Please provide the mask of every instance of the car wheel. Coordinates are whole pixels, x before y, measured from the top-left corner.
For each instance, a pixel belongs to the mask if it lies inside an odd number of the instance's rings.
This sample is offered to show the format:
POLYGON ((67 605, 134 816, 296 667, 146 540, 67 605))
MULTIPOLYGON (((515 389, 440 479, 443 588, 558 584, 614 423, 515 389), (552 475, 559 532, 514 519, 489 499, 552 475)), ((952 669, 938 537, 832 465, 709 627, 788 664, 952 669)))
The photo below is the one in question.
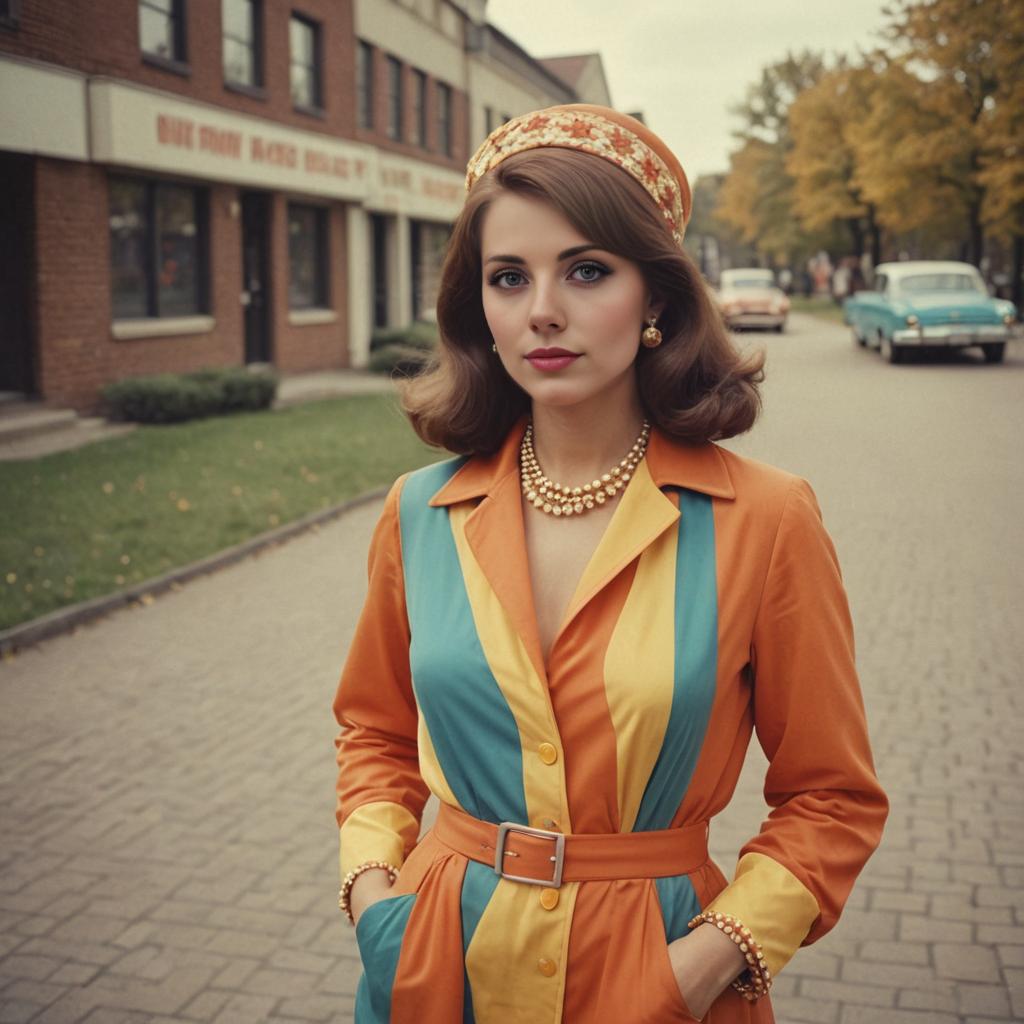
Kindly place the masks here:
POLYGON ((891 339, 883 333, 880 332, 880 351, 884 360, 891 364, 898 364, 903 362, 904 353, 901 346, 895 345, 891 339))
POLYGON ((985 362, 991 364, 1000 363, 1004 361, 1006 344, 1003 342, 999 343, 993 343, 982 345, 985 362))
POLYGON ((773 329, 775 333, 782 334, 785 328, 785 322, 775 325, 773 329))
POLYGON ((867 340, 865 336, 859 332, 855 325, 852 330, 853 339, 858 346, 863 347, 867 346, 867 340))

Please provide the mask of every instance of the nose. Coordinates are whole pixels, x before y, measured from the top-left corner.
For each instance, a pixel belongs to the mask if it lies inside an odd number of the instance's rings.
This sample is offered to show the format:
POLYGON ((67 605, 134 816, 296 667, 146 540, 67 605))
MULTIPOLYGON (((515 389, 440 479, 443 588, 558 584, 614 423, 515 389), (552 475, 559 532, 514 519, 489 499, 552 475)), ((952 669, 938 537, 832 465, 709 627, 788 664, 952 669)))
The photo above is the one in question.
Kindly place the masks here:
POLYGON ((529 325, 532 333, 540 335, 562 331, 565 326, 565 314, 557 295, 556 286, 553 281, 537 280, 534 287, 529 318, 529 325))

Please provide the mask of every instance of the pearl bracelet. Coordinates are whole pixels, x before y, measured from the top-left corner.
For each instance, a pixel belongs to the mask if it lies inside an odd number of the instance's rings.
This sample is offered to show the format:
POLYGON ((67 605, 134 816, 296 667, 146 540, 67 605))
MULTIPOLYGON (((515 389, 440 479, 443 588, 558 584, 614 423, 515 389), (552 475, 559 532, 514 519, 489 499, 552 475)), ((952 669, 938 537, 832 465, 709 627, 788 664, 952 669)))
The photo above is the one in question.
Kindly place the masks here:
POLYGON ((390 884, 394 884, 398 874, 398 869, 386 862, 376 861, 370 861, 362 864, 345 875, 339 893, 338 905, 340 910, 345 913, 351 923, 355 924, 350 903, 350 896, 351 890, 357 878, 366 871, 373 869, 382 869, 388 872, 390 884))
POLYGON ((702 922, 714 925, 726 935, 737 945, 747 961, 748 967, 732 983, 732 987, 742 994, 747 1001, 753 1002, 768 992, 773 980, 770 972, 764 961, 763 954, 748 928, 731 915, 712 911, 705 911, 692 919, 687 926, 691 929, 702 922))

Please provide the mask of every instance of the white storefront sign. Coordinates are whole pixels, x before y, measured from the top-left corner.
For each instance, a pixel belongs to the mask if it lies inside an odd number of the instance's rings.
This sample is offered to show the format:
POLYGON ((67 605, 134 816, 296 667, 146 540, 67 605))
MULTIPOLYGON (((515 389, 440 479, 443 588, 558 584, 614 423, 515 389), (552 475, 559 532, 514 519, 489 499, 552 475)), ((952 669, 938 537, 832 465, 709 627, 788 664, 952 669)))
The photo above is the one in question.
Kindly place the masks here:
POLYGON ((43 65, 0 57, 0 149, 81 161, 88 160, 85 79, 79 75, 43 65))
POLYGON ((284 127, 271 122, 172 97, 167 94, 104 80, 93 80, 88 83, 93 161, 218 181, 358 201, 368 195, 372 155, 370 147, 320 134, 284 127))
POLYGON ((360 202, 375 211, 448 222, 456 217, 464 198, 464 176, 414 159, 385 153, 371 146, 292 128, 171 97, 166 93, 95 79, 88 84, 93 161, 274 190, 360 202))
POLYGON ((441 222, 451 222, 461 209, 465 195, 463 174, 416 159, 387 153, 373 146, 281 125, 271 121, 172 96, 164 92, 102 78, 92 78, 28 62, 0 59, 0 149, 54 156, 171 175, 359 203, 377 212, 441 222))

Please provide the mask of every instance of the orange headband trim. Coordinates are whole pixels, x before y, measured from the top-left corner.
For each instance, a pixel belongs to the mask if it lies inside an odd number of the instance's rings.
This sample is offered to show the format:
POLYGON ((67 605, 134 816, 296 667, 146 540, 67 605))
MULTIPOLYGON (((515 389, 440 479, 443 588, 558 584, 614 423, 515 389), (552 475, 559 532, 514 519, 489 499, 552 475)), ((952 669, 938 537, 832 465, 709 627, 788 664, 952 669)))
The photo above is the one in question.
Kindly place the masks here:
MULTIPOLYGON (((685 199, 682 185, 663 158, 637 134, 624 125, 596 113, 568 106, 550 108, 521 115, 496 128, 481 145, 467 165, 466 190, 470 190, 475 182, 511 155, 537 148, 552 147, 571 148, 604 158, 628 173, 647 191, 660 210, 677 244, 681 246, 688 218, 689 186, 685 184, 685 199)), ((611 111, 619 119, 626 117, 611 111)))

